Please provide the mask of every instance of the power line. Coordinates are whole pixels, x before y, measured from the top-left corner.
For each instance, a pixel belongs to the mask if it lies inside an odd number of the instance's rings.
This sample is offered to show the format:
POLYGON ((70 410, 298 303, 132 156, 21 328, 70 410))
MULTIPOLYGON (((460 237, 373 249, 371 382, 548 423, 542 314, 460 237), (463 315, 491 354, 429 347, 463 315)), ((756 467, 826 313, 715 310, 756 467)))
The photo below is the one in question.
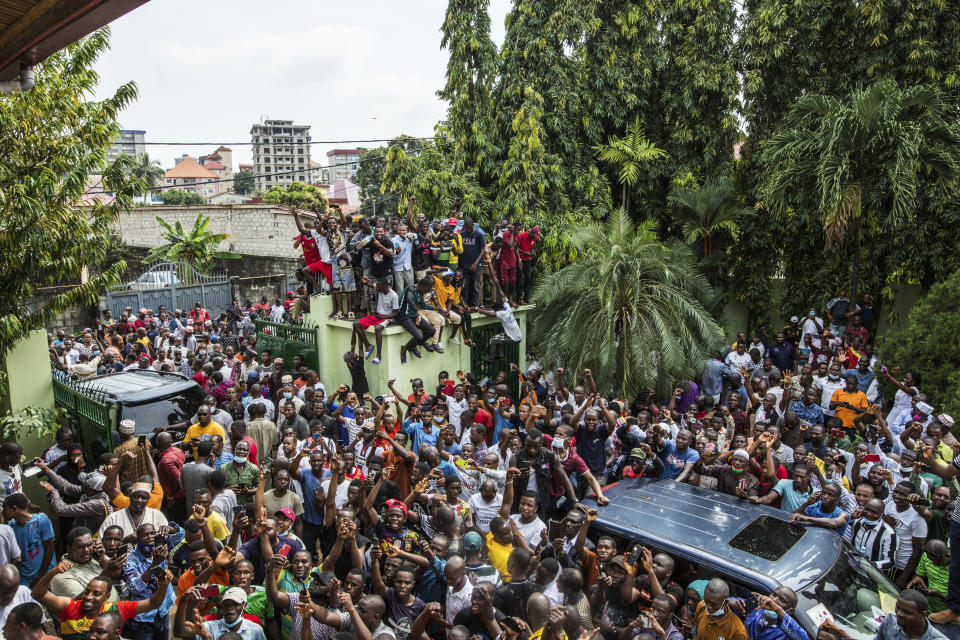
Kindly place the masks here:
MULTIPOLYGON (((312 140, 304 142, 285 141, 265 142, 152 142, 135 143, 147 146, 211 146, 215 145, 226 146, 253 146, 276 145, 284 146, 291 145, 338 144, 385 142, 392 142, 401 138, 396 137, 377 139, 337 140, 312 140)), ((416 139, 428 139, 432 136, 426 136, 421 138, 413 138, 416 139)))
MULTIPOLYGON (((256 178, 271 176, 278 176, 308 173, 322 169, 329 169, 354 164, 352 161, 332 164, 287 171, 255 174, 251 177, 256 178)), ((223 179, 213 179, 181 185, 168 185, 151 188, 147 191, 153 192, 171 189, 178 189, 182 187, 194 187, 209 184, 224 182, 235 181, 234 177, 223 179)), ((448 141, 443 143, 437 143, 427 146, 406 150, 417 152, 433 148, 440 148, 452 145, 454 141, 448 141)), ((366 158, 365 161, 377 160, 387 158, 387 153, 382 155, 366 158)))

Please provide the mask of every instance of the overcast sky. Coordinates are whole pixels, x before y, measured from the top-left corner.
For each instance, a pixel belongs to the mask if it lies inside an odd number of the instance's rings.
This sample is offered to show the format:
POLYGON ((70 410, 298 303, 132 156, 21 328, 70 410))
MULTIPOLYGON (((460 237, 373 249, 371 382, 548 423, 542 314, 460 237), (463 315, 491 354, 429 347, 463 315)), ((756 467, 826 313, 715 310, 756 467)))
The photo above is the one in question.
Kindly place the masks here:
MULTIPOLYGON (((187 147, 149 146, 146 151, 166 169, 184 152, 194 156, 211 151, 222 142, 233 149, 234 165, 251 160, 250 146, 234 144, 250 141, 250 126, 264 117, 311 125, 312 140, 384 139, 401 133, 428 137, 446 109, 435 93, 443 86, 447 52, 439 47, 446 2, 439 0, 356 0, 340 2, 309 0, 152 0, 112 23, 112 47, 98 63, 103 96, 130 79, 137 83, 141 97, 118 118, 125 129, 145 129, 147 142, 210 142, 212 146, 187 147)), ((492 37, 499 46, 503 38, 503 22, 511 0, 491 0, 492 37)), ((310 157, 326 166, 326 151, 339 145, 314 144, 310 157)))

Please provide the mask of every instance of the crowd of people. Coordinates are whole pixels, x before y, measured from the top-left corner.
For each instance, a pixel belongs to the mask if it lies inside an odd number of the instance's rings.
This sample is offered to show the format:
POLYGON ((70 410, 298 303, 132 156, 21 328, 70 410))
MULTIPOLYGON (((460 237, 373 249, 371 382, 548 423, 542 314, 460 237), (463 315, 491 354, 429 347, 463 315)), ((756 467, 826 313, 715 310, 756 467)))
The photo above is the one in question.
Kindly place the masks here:
MULTIPOLYGON (((91 461, 71 430, 63 427, 45 455, 27 464, 38 479, 22 478, 18 444, 0 445, 0 475, 6 524, 0 530, 0 614, 8 640, 37 637, 46 615, 61 637, 160 640, 167 637, 237 640, 357 638, 361 640, 559 640, 600 636, 607 640, 812 640, 794 616, 798 595, 785 586, 756 597, 754 609, 721 578, 654 548, 633 554, 628 542, 599 534, 591 524, 610 507, 603 487, 630 478, 656 478, 711 489, 748 503, 778 508, 802 526, 826 528, 849 542, 903 591, 876 638, 937 640, 943 635, 927 620, 956 624, 960 606, 960 576, 950 551, 960 537, 954 420, 931 406, 915 373, 879 362, 872 356, 872 303, 850 301, 842 291, 827 307, 827 322, 813 309, 772 336, 738 334, 736 342, 706 363, 700 379, 677 381, 664 397, 650 390, 628 399, 601 394, 590 370, 572 372, 532 360, 524 370, 511 364, 492 380, 479 381, 471 372, 438 372, 437 380, 390 381, 388 395, 371 396, 362 373, 366 327, 360 316, 342 380, 320 380, 314 371, 259 349, 238 316, 211 320, 201 306, 188 314, 132 310, 73 341, 61 333, 50 335, 53 366, 78 377, 133 368, 171 370, 198 381, 207 396, 191 420, 179 425, 122 425, 114 451, 91 461), (18 491, 29 482, 39 482, 50 503, 42 510, 18 491), (519 379, 519 395, 509 391, 512 376, 519 379)), ((339 245, 340 220, 328 216, 302 235, 339 245)), ((398 299, 382 272, 359 276, 379 297, 398 299)), ((416 273, 393 280, 401 300, 427 287, 416 273)), ((815 640, 849 638, 841 623, 827 619, 815 640)), ((373 251, 389 252, 378 225, 373 232, 373 251)))

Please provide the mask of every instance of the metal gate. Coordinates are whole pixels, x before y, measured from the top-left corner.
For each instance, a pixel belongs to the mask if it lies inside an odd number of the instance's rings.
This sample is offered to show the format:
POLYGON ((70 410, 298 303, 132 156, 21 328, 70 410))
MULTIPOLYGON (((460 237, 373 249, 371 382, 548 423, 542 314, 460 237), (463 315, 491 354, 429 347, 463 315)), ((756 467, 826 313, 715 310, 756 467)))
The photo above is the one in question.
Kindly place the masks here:
POLYGON ((208 274, 201 273, 188 264, 180 262, 154 264, 137 279, 106 291, 106 305, 116 319, 128 305, 135 310, 145 308, 156 311, 159 306, 164 306, 169 313, 178 308, 188 312, 199 301, 213 318, 225 311, 231 302, 231 284, 225 271, 219 271, 208 274))
POLYGON ((491 385, 495 381, 499 372, 504 371, 507 375, 507 385, 509 389, 511 398, 520 399, 520 385, 518 376, 510 371, 510 363, 520 364, 520 343, 515 343, 501 347, 501 354, 490 363, 483 361, 488 352, 489 341, 493 336, 503 332, 502 325, 498 322, 480 326, 473 326, 470 336, 477 346, 470 350, 471 356, 471 371, 478 380, 488 377, 491 385))
POLYGON ((105 390, 94 383, 70 380, 61 371, 53 371, 53 393, 56 407, 65 410, 70 426, 76 435, 76 440, 83 445, 91 460, 98 460, 100 455, 113 449, 110 426, 112 419, 110 407, 107 403, 105 390))
POLYGON ((258 353, 268 349, 276 357, 283 358, 286 370, 291 370, 294 355, 301 355, 306 366, 314 371, 318 371, 319 367, 318 336, 318 328, 304 325, 281 324, 262 320, 255 320, 256 334, 256 345, 258 353))

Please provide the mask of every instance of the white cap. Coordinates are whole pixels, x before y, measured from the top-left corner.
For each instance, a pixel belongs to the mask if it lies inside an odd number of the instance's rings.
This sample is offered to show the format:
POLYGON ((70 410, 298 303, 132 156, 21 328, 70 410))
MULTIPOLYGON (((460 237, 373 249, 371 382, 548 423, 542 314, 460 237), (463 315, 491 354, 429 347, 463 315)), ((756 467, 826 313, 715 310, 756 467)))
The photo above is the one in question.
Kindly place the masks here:
POLYGON ((120 423, 119 431, 125 435, 129 435, 135 433, 135 422, 131 419, 123 419, 120 423))
POLYGON ((799 322, 799 317, 794 315, 794 316, 791 317, 790 320, 791 323, 795 323, 799 322))
POLYGON ((952 427, 955 422, 953 418, 949 414, 943 413, 937 416, 937 421, 944 425, 948 429, 952 427))
POLYGON ((743 449, 738 449, 732 454, 732 458, 741 458, 745 460, 749 461, 750 457, 747 451, 743 449))
POLYGON ((247 594, 242 588, 236 587, 230 587, 220 595, 220 602, 230 601, 246 605, 247 601, 247 594))
POLYGON ((932 406, 925 402, 919 401, 916 405, 916 409, 922 413, 929 416, 933 414, 935 410, 932 406))

